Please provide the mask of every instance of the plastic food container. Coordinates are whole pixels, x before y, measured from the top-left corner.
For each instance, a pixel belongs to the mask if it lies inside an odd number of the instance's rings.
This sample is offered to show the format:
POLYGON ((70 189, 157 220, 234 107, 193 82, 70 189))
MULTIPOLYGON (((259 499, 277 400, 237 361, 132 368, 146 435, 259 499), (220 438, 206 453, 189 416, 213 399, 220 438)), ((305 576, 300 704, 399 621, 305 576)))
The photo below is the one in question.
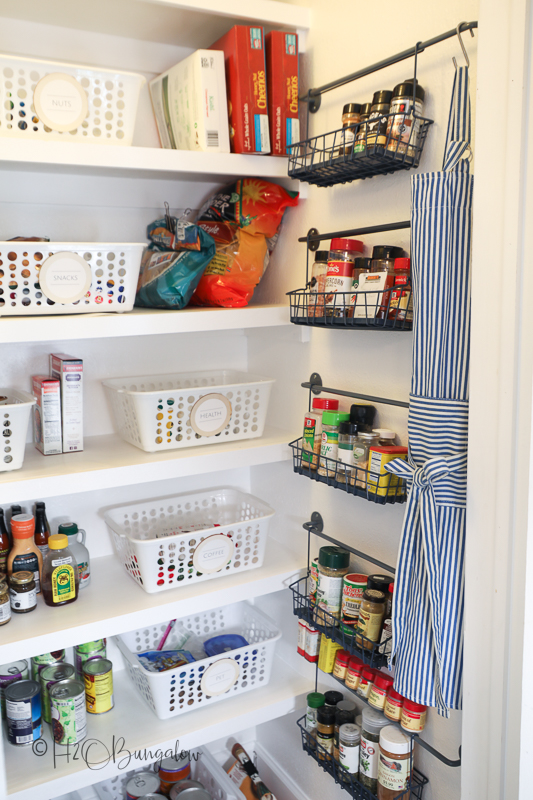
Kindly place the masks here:
POLYGON ((0 472, 12 471, 21 468, 23 464, 27 432, 32 406, 36 404, 36 399, 29 393, 9 388, 0 388, 0 417, 2 421, 2 438, 0 458, 0 472))
MULTIPOLYGON (((127 671, 139 693, 159 719, 167 719, 267 685, 271 674, 276 642, 282 637, 274 621, 253 606, 241 602, 214 610, 195 614, 179 620, 182 626, 189 629, 203 641, 221 633, 236 633, 244 637, 249 644, 218 656, 210 657, 161 673, 150 672, 141 665, 135 654, 156 648, 167 627, 166 623, 135 631, 115 637, 116 643, 125 659, 127 671)), ((176 624, 165 643, 165 649, 171 650, 177 646, 176 624)))
POLYGON ((147 80, 140 74, 60 62, 0 54, 0 136, 20 139, 96 143, 111 145, 131 145, 140 90, 147 80))
POLYGON ((263 562, 270 519, 275 512, 266 503, 252 496, 231 488, 219 488, 193 494, 185 494, 119 507, 106 511, 105 520, 110 530, 116 552, 129 575, 149 594, 260 567, 263 562))
POLYGON ((263 433, 271 387, 275 380, 230 370, 181 374, 157 375, 111 379, 103 382, 112 407, 113 414, 119 435, 126 441, 148 452, 156 452, 226 441, 234 441, 260 437, 263 433))

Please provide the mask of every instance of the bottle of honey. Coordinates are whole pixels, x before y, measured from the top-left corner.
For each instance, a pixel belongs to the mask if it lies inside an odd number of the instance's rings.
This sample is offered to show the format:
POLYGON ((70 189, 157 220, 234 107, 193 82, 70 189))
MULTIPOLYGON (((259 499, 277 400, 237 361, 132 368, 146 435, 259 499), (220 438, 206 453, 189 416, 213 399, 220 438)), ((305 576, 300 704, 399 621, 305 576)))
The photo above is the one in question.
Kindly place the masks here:
POLYGON ((49 537, 48 542, 49 550, 44 559, 42 584, 45 603, 50 606, 62 606, 73 602, 78 599, 79 587, 79 579, 76 561, 68 546, 68 537, 64 534, 56 534, 49 537))

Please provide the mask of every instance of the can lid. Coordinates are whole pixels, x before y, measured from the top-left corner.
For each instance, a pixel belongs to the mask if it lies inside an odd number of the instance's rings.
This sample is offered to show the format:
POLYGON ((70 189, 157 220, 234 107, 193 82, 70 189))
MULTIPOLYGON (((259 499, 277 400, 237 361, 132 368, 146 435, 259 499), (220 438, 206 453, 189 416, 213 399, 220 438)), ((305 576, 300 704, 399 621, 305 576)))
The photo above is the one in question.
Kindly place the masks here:
POLYGON ((379 435, 380 438, 386 439, 390 439, 394 440, 396 433, 390 429, 379 428, 373 429, 372 433, 379 435))
POLYGON ((349 103, 344 105, 343 110, 343 115, 349 113, 360 113, 361 109, 361 104, 355 103, 349 103))
POLYGON ((388 690, 393 684, 393 678, 379 671, 375 674, 374 685, 381 689, 388 690))
POLYGON ((58 534, 66 534, 67 536, 79 533, 78 524, 74 522, 67 522, 59 524, 58 529, 58 534))
POLYGON ((83 673, 92 676, 105 674, 112 670, 112 663, 109 659, 97 657, 87 661, 83 665, 83 673))
POLYGON ((374 93, 372 102, 372 106, 376 105, 389 104, 393 95, 393 92, 389 90, 380 90, 374 93))
POLYGON ((185 795, 184 793, 192 789, 205 791, 204 785, 198 781, 190 779, 183 779, 171 785, 169 796, 171 800, 176 800, 183 793, 185 798, 193 796, 197 798, 197 794, 190 793, 185 795))
POLYGON ((381 729, 379 739, 380 747, 389 752, 399 755, 410 753, 412 749, 412 741, 410 737, 405 734, 395 726, 392 725, 388 725, 381 729))
POLYGON ((315 252, 314 257, 314 261, 323 262, 327 262, 328 260, 329 255, 329 251, 325 250, 319 250, 315 252))
POLYGON ((411 267, 411 259, 407 257, 400 257, 395 259, 394 265, 394 269, 397 270, 409 271, 411 267))
POLYGON ((405 710, 419 713, 423 713, 427 710, 427 706, 417 703, 407 699, 404 699, 404 706, 405 710))
POLYGON ((374 710, 368 707, 362 709, 363 725, 363 730, 376 734, 379 733, 382 728, 390 725, 390 721, 385 718, 382 713, 374 710))
POLYGON ((11 531, 14 538, 23 539, 33 537, 35 528, 35 521, 33 515, 29 514, 18 514, 11 518, 11 531))
POLYGON ((356 424, 346 421, 340 423, 339 428, 339 433, 345 435, 351 435, 355 436, 357 433, 358 427, 356 424))
MULTIPOLYGON (((413 93, 413 79, 407 79, 394 87, 393 94, 394 97, 412 97, 413 93)), ((425 91, 416 80, 416 98, 423 102, 425 98, 425 91)))
POLYGON ((368 103, 362 104, 361 109, 361 115, 369 115, 371 111, 372 105, 371 101, 368 103))
POLYGON ((360 583, 367 584, 367 577, 365 574, 353 573, 348 573, 343 579, 345 584, 354 583, 360 583))
POLYGON ((339 405, 339 401, 335 399, 329 398, 315 398, 312 402, 312 408, 315 409, 315 408, 320 409, 333 411, 338 410, 339 405))
POLYGON ((383 245, 379 246, 374 246, 372 252, 372 260, 388 260, 397 259, 402 257, 404 252, 403 248, 395 246, 387 245, 383 245))
POLYGON ((344 740, 350 742, 358 742, 360 738, 360 728, 356 724, 352 723, 343 723, 339 728, 339 736, 344 740))
POLYGON ((85 693, 85 689, 84 685, 81 681, 73 679, 72 680, 68 679, 59 682, 50 688, 49 692, 51 699, 68 699, 73 698, 85 693))
POLYGON ((325 692, 324 696, 327 706, 336 706, 338 702, 343 701, 343 694, 339 691, 333 690, 325 692))
POLYGON ((160 771, 178 771, 184 768, 188 764, 190 763, 190 757, 187 752, 183 752, 174 756, 170 756, 162 760, 160 767, 160 771))
POLYGON ((377 603, 381 603, 385 601, 386 597, 385 593, 379 590, 375 589, 366 589, 363 594, 363 599, 372 602, 377 603))
MULTIPOLYGON (((337 546, 331 545, 327 545, 319 549, 319 565, 333 569, 341 569, 349 566, 350 553, 337 546)), ((343 698, 339 691, 334 694, 340 695, 339 700, 343 698)), ((330 692, 326 693, 326 698, 332 693, 330 692)))
POLYGON ((15 701, 29 699, 40 693, 40 687, 38 682, 33 680, 21 680, 4 687, 4 696, 6 700, 15 701))
POLYGON ((68 537, 64 534, 56 534, 49 536, 48 545, 51 550, 58 550, 63 549, 68 547, 68 537))
POLYGON ((56 679, 59 680, 67 679, 75 675, 75 669, 72 665, 65 663, 61 663, 57 664, 51 664, 40 671, 39 677, 43 682, 56 679))
POLYGON ((312 692, 307 695, 307 705, 312 708, 319 708, 325 705, 325 698, 323 693, 317 692, 312 692))
POLYGON ((34 573, 30 571, 21 571, 12 573, 10 580, 11 583, 21 584, 21 585, 29 583, 34 580, 34 573))
POLYGON ((364 243, 360 240, 348 238, 332 238, 330 246, 330 250, 334 251, 337 250, 344 250, 352 252, 363 252, 364 248, 364 243))

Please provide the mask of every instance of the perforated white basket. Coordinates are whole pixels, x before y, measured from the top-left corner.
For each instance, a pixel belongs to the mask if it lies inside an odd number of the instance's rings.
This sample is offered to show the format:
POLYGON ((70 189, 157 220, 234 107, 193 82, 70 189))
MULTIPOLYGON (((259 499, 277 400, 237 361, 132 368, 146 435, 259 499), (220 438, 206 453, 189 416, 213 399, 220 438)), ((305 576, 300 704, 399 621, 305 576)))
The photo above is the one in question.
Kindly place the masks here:
POLYGON ((106 243, 23 242, 0 241, 0 316, 75 314, 95 312, 120 312, 131 311, 134 304, 141 260, 145 244, 106 243), (85 261, 90 274, 90 284, 84 297, 75 302, 55 302, 46 295, 38 280, 42 268, 51 256, 59 253, 73 253, 85 261))
POLYGON ((120 378, 102 381, 111 403, 116 426, 121 438, 147 452, 155 452, 219 442, 240 440, 260 437, 263 432, 270 393, 274 380, 230 370, 120 378), (211 423, 219 426, 201 435, 197 430, 205 430, 211 423))
MULTIPOLYGON (((203 747, 191 752, 191 779, 198 781, 202 784, 214 800, 242 800, 243 796, 219 764, 207 749, 203 747)), ((138 772, 154 771, 153 765, 122 773, 110 779, 94 784, 93 787, 100 800, 123 800, 126 796, 126 786, 131 777, 138 772)))
POLYGON ((0 413, 2 436, 0 464, 0 472, 12 471, 21 468, 23 464, 27 432, 32 406, 36 404, 36 399, 29 393, 9 388, 0 388, 0 397, 7 397, 7 402, 0 401, 0 413))
POLYGON ((104 518, 111 531, 115 549, 127 572, 146 592, 152 593, 260 567, 263 562, 270 519, 275 512, 267 504, 256 498, 232 488, 225 487, 202 492, 151 500, 112 509, 106 512, 104 518))
MULTIPOLYGON (((254 607, 244 601, 211 611, 195 614, 180 620, 181 624, 198 636, 203 642, 214 636, 224 634, 240 634, 249 644, 214 657, 208 657, 167 672, 155 673, 146 670, 140 663, 135 654, 156 648, 168 624, 162 624, 134 631, 114 638, 125 659, 127 670, 138 691, 159 719, 164 719, 191 711, 268 684, 270 678, 276 643, 282 635, 274 621, 254 607)), ((171 650, 177 646, 178 636, 174 627, 165 643, 165 649, 171 650)))
POLYGON ((147 80, 140 74, 9 55, 0 55, 0 136, 13 138, 100 143, 110 145, 131 145, 140 90, 147 80), (57 83, 50 87, 46 98, 41 94, 42 83, 37 90, 42 99, 36 103, 46 116, 47 124, 38 116, 35 103, 35 92, 39 83, 49 75, 58 73, 71 79, 68 83, 57 83), (80 112, 80 123, 74 130, 62 131, 62 122, 76 118, 76 111, 80 112), (51 128, 58 124, 59 130, 51 128), (45 108, 52 116, 47 116, 45 108))

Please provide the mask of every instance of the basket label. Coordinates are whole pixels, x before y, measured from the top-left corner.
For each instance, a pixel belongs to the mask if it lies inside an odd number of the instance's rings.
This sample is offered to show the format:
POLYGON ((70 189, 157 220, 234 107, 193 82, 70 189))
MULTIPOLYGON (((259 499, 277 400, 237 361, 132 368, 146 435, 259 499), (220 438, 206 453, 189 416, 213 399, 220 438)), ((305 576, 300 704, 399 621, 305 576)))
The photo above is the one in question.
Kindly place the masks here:
POLYGON ((48 74, 37 83, 34 93, 34 104, 37 115, 45 125, 55 131, 64 132, 75 130, 86 118, 88 111, 88 100, 86 92, 78 81, 73 76, 60 72, 48 74))
POLYGON ((233 556, 234 546, 232 540, 224 534, 214 534, 204 539, 195 549, 193 556, 193 567, 199 572, 207 574, 217 572, 224 568, 229 562, 233 556))
POLYGON ((201 682, 201 689, 206 695, 213 696, 224 694, 235 684, 238 679, 240 671, 239 666, 235 660, 227 658, 218 661, 210 665, 204 673, 201 682))
POLYGON ((232 410, 231 404, 225 396, 219 393, 212 393, 203 396, 196 402, 191 410, 190 421, 191 426, 197 434, 208 437, 216 435, 222 431, 228 424, 231 418, 232 410))
POLYGON ((43 263, 39 275, 39 281, 42 292, 52 301, 63 304, 73 303, 85 296, 90 287, 92 279, 91 268, 83 258, 72 252, 59 252, 49 257, 43 263))

